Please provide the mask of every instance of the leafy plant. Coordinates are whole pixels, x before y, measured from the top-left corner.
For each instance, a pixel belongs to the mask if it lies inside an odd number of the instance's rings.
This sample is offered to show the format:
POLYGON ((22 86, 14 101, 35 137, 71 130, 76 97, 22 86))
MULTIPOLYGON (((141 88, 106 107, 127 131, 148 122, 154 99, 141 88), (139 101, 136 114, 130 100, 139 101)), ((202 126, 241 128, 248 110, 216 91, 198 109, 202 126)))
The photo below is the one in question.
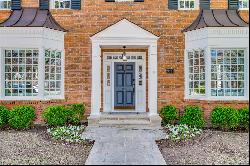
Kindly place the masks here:
POLYGON ((16 129, 25 129, 29 128, 36 117, 35 110, 32 106, 16 106, 10 111, 9 116, 9 124, 11 128, 16 129))
POLYGON ((214 108, 211 114, 211 121, 213 126, 216 127, 226 130, 233 129, 237 127, 238 127, 240 118, 237 109, 232 108, 228 107, 224 107, 218 106, 214 108))
POLYGON ((51 106, 47 108, 46 109, 42 114, 42 116, 46 123, 47 123, 51 126, 55 126, 54 127, 58 126, 62 126, 66 125, 71 124, 75 125, 80 124, 81 121, 84 117, 85 110, 85 106, 82 104, 71 104, 73 105, 63 106, 51 106))
POLYGON ((45 121, 47 123, 51 126, 62 126, 66 124, 67 122, 67 115, 68 117, 66 109, 64 106, 49 106, 49 107, 45 109, 46 110, 42 113, 42 117, 45 121))
POLYGON ((86 140, 82 138, 81 135, 85 128, 84 126, 62 126, 64 127, 61 127, 51 128, 46 131, 56 140, 58 140, 65 141, 71 143, 76 143, 83 142, 86 140))
POLYGON ((67 107, 68 115, 68 123, 75 125, 80 124, 81 120, 83 120, 85 112, 85 105, 83 104, 72 104, 67 107))
POLYGON ((9 115, 9 111, 6 107, 2 106, 0 106, 0 128, 8 124, 9 115))
POLYGON ((240 127, 245 129, 248 130, 249 130, 249 108, 241 108, 243 109, 239 109, 239 125, 240 127))
POLYGON ((171 125, 169 124, 165 126, 168 130, 167 138, 165 139, 169 139, 173 141, 177 141, 188 140, 192 138, 202 134, 202 129, 199 129, 195 127, 189 127, 189 126, 185 124, 175 125, 171 125))
POLYGON ((162 107, 160 113, 160 115, 162 119, 164 124, 174 124, 175 122, 178 118, 177 111, 176 107, 171 105, 167 105, 167 106, 162 107))
POLYGON ((185 124, 191 127, 195 127, 200 128, 204 127, 205 123, 204 116, 203 118, 203 113, 202 109, 198 106, 186 106, 184 112, 184 113, 180 120, 180 124, 185 124))

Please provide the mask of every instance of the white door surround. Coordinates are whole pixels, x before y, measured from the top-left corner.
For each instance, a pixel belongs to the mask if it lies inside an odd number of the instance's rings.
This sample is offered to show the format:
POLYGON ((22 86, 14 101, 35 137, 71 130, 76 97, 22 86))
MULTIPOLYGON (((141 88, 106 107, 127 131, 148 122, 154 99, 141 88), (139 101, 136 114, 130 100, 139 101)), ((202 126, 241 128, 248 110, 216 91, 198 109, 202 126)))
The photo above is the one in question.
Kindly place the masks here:
POLYGON ((122 52, 104 52, 103 55, 103 109, 104 107, 103 112, 146 112, 146 52, 128 52, 126 53, 128 58, 128 60, 125 62, 122 60, 121 58, 122 52), (131 110, 120 110, 114 109, 114 91, 115 93, 114 86, 114 72, 115 74, 114 64, 117 62, 122 62, 126 63, 126 62, 134 62, 135 64, 135 109, 131 110))
POLYGON ((148 115, 151 117, 158 117, 157 108, 157 47, 157 42, 159 38, 151 33, 132 23, 125 19, 123 19, 117 23, 98 33, 91 37, 92 45, 92 81, 91 104, 91 113, 89 119, 94 119, 100 117, 101 113, 100 114, 101 104, 101 73, 102 65, 101 60, 102 48, 122 48, 122 46, 127 46, 127 48, 139 48, 148 49, 148 95, 148 107, 147 105, 149 111, 148 115))

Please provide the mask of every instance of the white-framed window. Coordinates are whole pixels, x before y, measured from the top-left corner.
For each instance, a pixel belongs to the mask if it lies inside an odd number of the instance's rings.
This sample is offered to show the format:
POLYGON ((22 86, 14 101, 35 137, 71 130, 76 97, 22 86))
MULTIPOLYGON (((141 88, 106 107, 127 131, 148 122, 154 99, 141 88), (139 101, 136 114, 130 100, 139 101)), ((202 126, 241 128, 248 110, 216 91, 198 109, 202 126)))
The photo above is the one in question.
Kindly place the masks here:
POLYGON ((62 56, 60 51, 56 51, 46 50, 45 53, 45 88, 45 96, 52 96, 61 95, 62 88, 62 56))
POLYGON ((7 9, 11 9, 11 0, 0 0, 0 10, 7 9))
POLYGON ((239 9, 244 10, 249 10, 249 0, 239 0, 239 9))
POLYGON ((4 61, 4 73, 5 87, 4 95, 7 96, 37 96, 38 94, 38 50, 34 49, 11 49, 9 50, 5 50, 4 61))
POLYGON ((9 48, 1 50, 2 54, 0 61, 2 65, 0 71, 1 71, 0 75, 1 79, 0 84, 1 90, 0 99, 7 100, 33 100, 62 99, 64 98, 63 85, 63 52, 56 50, 49 50, 49 49, 42 51, 41 49, 29 48, 9 48), (44 52, 45 55, 41 55, 39 51, 44 52))
POLYGON ((189 95, 205 95, 205 65, 204 52, 203 50, 199 51, 189 51, 188 53, 189 71, 189 95))
POLYGON ((247 96, 247 87, 248 83, 247 74, 247 53, 246 49, 230 48, 211 48, 208 55, 202 50, 191 50, 187 51, 187 56, 186 79, 186 94, 188 98, 193 99, 201 99, 210 100, 208 99, 217 100, 230 100, 245 99, 247 96))
POLYGON ((197 0, 178 0, 178 9, 181 10, 191 10, 198 9, 199 5, 199 1, 197 0))
POLYGON ((71 7, 71 0, 51 0, 51 5, 53 9, 70 9, 71 7))
POLYGON ((211 52, 211 96, 231 96, 235 97, 240 96, 245 96, 245 51, 241 49, 212 49, 211 52))

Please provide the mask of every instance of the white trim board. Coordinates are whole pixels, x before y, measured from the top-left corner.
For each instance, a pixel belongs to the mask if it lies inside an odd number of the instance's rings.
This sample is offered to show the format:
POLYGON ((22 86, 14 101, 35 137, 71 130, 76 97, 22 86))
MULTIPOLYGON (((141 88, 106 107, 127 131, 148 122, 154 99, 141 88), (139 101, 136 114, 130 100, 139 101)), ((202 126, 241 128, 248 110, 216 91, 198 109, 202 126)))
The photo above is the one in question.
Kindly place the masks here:
POLYGON ((125 19, 124 19, 119 22, 113 25, 91 37, 92 45, 92 81, 91 104, 91 117, 96 117, 100 116, 102 90, 101 92, 101 70, 102 66, 101 61, 101 47, 110 48, 114 46, 120 46, 121 49, 123 45, 124 46, 133 46, 133 48, 148 48, 148 95, 148 106, 149 112, 149 116, 158 116, 157 109, 157 49, 157 42, 159 38, 156 36, 125 19))

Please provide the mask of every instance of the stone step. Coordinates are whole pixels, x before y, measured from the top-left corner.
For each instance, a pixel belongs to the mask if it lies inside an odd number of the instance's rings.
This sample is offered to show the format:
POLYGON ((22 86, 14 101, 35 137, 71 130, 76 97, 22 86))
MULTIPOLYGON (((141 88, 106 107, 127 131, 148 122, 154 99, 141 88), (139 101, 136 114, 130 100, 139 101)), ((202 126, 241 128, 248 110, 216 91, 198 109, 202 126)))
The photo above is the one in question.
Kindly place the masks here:
POLYGON ((145 113, 135 114, 137 113, 130 114, 132 113, 113 113, 111 114, 107 113, 102 113, 101 118, 100 116, 100 120, 149 120, 149 118, 147 114, 145 113))
POLYGON ((150 120, 148 119, 149 120, 145 119, 141 119, 139 120, 100 120, 99 123, 100 126, 107 126, 122 125, 150 125, 150 120))

